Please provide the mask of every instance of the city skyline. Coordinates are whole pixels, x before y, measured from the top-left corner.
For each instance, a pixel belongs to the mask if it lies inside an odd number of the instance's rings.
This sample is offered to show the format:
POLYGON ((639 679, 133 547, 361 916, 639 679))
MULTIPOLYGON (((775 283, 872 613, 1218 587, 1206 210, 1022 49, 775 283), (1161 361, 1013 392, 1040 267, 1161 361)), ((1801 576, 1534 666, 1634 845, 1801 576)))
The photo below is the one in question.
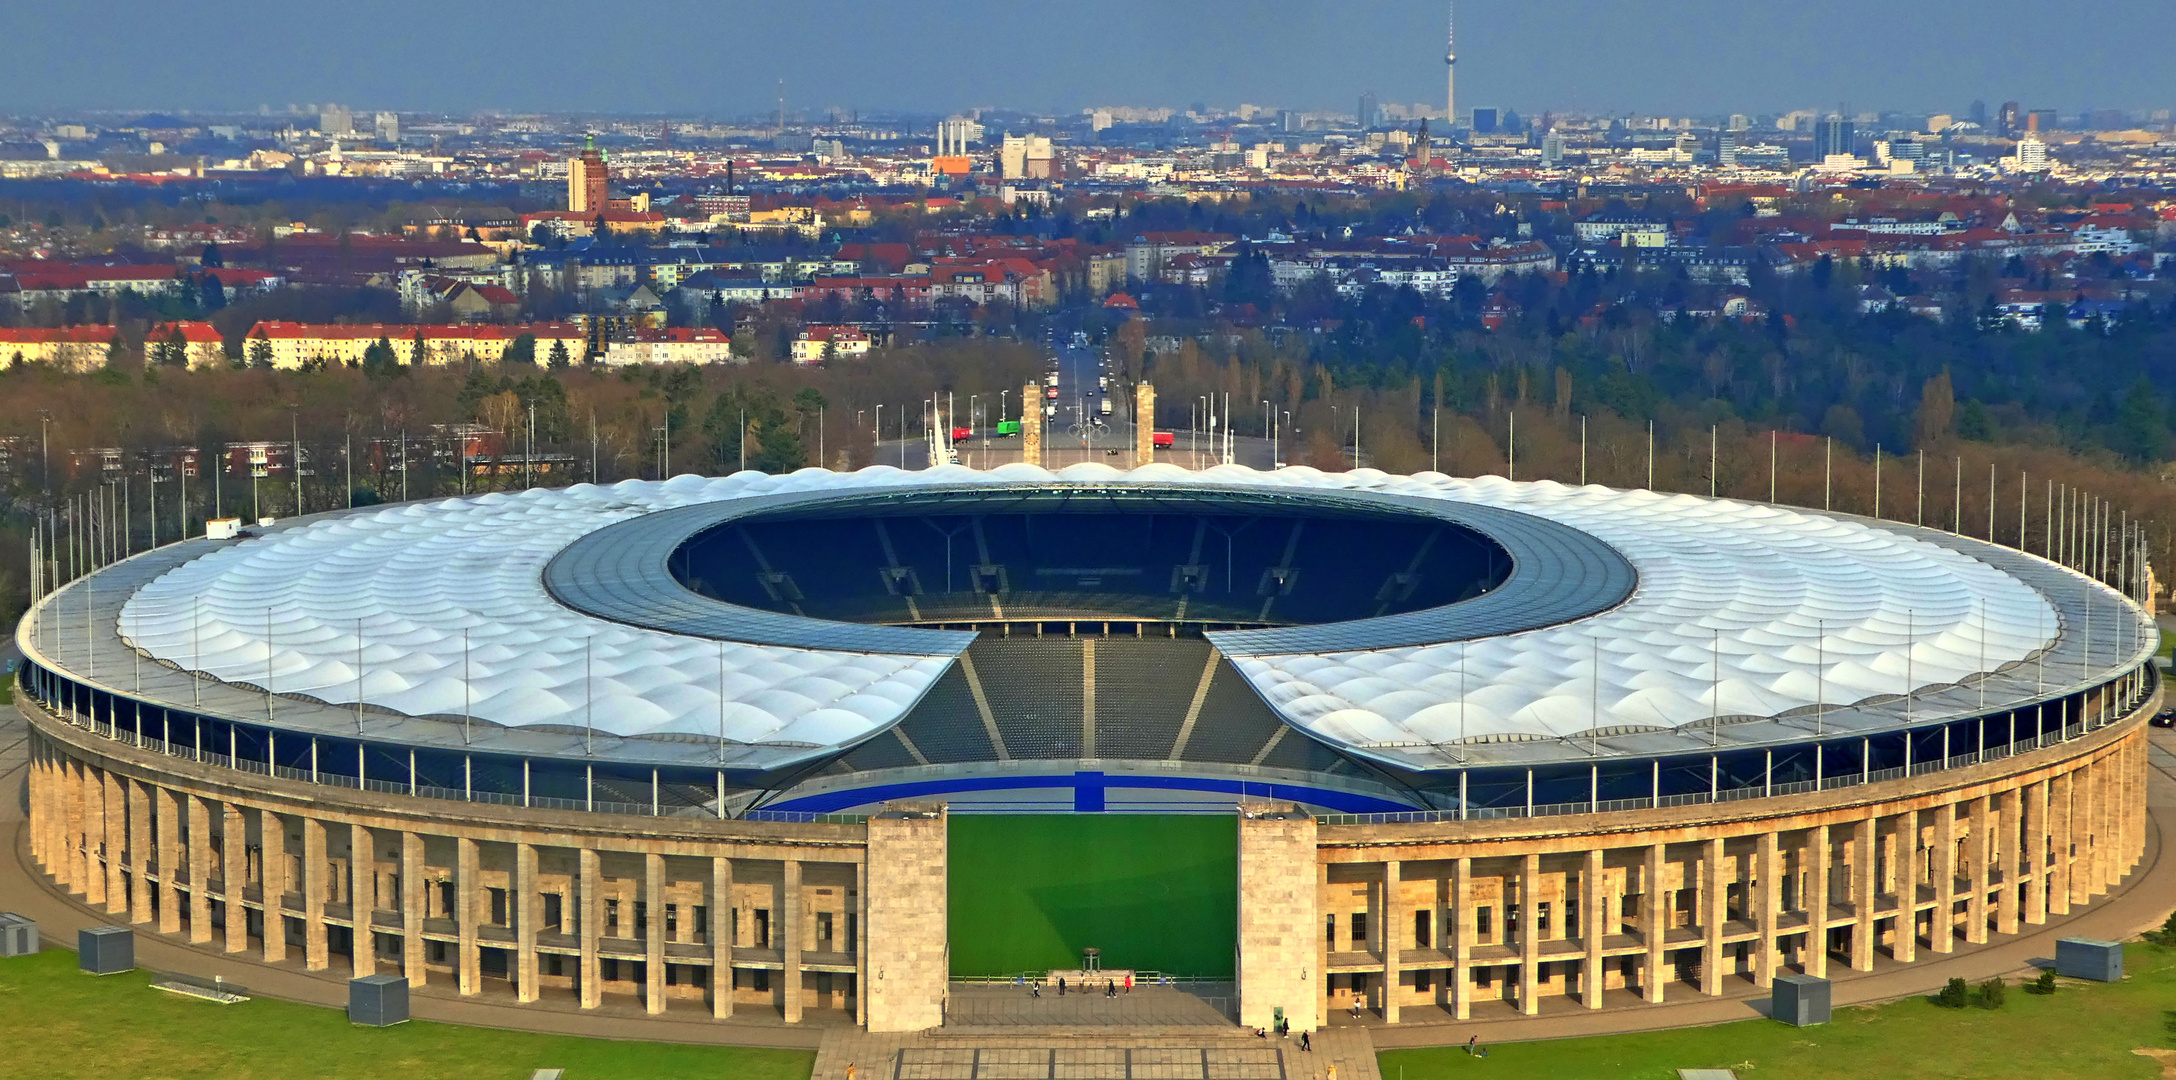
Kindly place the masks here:
MULTIPOLYGON (((853 0, 796 8, 665 6, 646 22, 591 27, 573 64, 516 63, 567 49, 562 30, 582 9, 547 0, 520 26, 499 25, 481 13, 426 11, 409 0, 364 0, 349 26, 379 28, 327 43, 314 14, 242 0, 183 26, 145 6, 143 18, 113 20, 100 49, 80 49, 56 21, 15 16, 4 24, 22 59, 1 111, 170 109, 239 110, 325 100, 412 111, 601 111, 739 116, 772 111, 783 79, 788 109, 943 113, 977 106, 1063 114, 1094 105, 1267 107, 1343 111, 1365 89, 1385 103, 1443 103, 1445 4, 1437 0, 1394 0, 1357 10, 1310 0, 1162 5, 1120 0, 1086 11, 1022 10, 997 18, 961 7, 905 9, 853 0), (489 38, 500 60, 459 60, 447 43, 489 38), (674 41, 717 40, 717 49, 660 48, 657 31, 668 26, 674 41)), ((2064 110, 2164 108, 2176 100, 2176 73, 2119 30, 2158 13, 2146 0, 2118 0, 2087 19, 2019 31, 2031 9, 2016 0, 1969 5, 1948 0, 1900 9, 1852 0, 1821 7, 1745 11, 1717 0, 1655 0, 1633 7, 1588 10, 1567 0, 1539 0, 1522 6, 1466 4, 1459 13, 1460 105, 1672 115, 1830 108, 1959 111, 1976 98, 2064 110)))

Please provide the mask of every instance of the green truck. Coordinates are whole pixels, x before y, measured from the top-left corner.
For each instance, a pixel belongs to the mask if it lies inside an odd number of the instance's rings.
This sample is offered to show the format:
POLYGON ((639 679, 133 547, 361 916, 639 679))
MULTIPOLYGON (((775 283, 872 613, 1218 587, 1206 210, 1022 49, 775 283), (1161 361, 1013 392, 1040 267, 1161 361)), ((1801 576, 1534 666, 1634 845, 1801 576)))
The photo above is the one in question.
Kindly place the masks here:
POLYGON ((1015 437, 1021 435, 1021 422, 1016 420, 1005 420, 997 422, 994 433, 998 438, 1015 437))

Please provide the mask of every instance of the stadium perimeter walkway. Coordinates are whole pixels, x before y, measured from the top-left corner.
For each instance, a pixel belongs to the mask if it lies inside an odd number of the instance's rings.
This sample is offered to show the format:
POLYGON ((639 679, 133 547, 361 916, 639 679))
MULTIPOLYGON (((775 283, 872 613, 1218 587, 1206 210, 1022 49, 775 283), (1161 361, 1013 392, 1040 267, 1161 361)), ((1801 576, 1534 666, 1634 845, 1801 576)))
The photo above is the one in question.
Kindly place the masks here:
MULTIPOLYGON (((1232 1028, 1223 1037, 1107 1028, 1006 1032, 985 1028, 902 1036, 871 1036, 848 1025, 798 1025, 747 1017, 723 1024, 691 1013, 689 1020, 650 1017, 637 1006, 584 1011, 439 997, 434 984, 411 999, 415 1017, 434 1021, 592 1037, 819 1050, 815 1080, 843 1080, 845 1063, 857 1062, 857 1080, 952 1080, 954 1055, 938 1055, 927 1069, 870 1071, 879 1061, 897 1065, 907 1060, 878 1052, 885 1044, 898 1049, 1170 1049, 1260 1046, 1260 1041, 1232 1028)), ((2053 956, 2055 939, 2074 935, 2123 940, 2160 924, 2176 901, 2176 859, 2162 859, 2165 838, 2176 833, 2176 733, 2155 728, 2151 735, 2148 837, 2141 868, 2083 911, 2019 935, 1991 935, 1991 944, 1945 958, 1851 974, 1833 968, 1835 1005, 1868 1004, 1932 992, 1953 976, 1973 980, 2033 972, 2036 961, 2053 956)), ((1460 1023, 1355 1024, 1339 1013, 1317 1038, 1318 1053, 1298 1056, 1296 1044, 1279 1048, 1285 1080, 1320 1080, 1334 1062, 1339 1080, 1376 1080, 1373 1049, 1454 1044, 1476 1035, 1485 1043, 1585 1036, 1714 1024, 1762 1016, 1766 996, 1741 983, 1729 997, 1588 1010, 1559 999, 1541 1017, 1486 1017, 1460 1023)), ((27 725, 13 706, 0 708, 0 907, 34 918, 49 941, 68 943, 79 928, 107 924, 107 918, 51 887, 29 861, 26 812, 27 725)), ((138 963, 147 968, 226 977, 258 994, 331 1007, 346 1006, 346 978, 335 973, 315 974, 179 944, 151 933, 137 938, 138 963)), ((1172 1080, 1258 1080, 1235 1058, 1228 1067, 1189 1071, 1183 1060, 1156 1065, 1136 1060, 1134 1077, 1172 1080)), ((1102 1068, 1085 1059, 1055 1074, 1024 1059, 974 1070, 980 1078, 1064 1075, 1089 1080, 1102 1068)))

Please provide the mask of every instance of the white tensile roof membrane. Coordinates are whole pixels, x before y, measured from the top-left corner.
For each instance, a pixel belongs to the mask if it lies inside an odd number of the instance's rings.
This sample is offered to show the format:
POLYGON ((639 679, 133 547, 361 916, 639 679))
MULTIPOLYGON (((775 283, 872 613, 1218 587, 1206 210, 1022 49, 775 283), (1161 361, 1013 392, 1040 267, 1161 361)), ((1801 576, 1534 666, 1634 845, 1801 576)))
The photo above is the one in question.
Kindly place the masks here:
POLYGON ((756 474, 577 487, 403 504, 315 520, 224 547, 170 571, 128 599, 119 632, 154 657, 220 678, 341 704, 365 703, 412 716, 470 716, 510 727, 553 725, 624 736, 721 733, 734 742, 820 746, 848 745, 899 720, 953 662, 950 657, 889 655, 732 643, 638 628, 583 615, 554 601, 541 583, 543 567, 568 544, 598 529, 663 509, 770 494, 1031 482, 1361 490, 1487 504, 1562 522, 1614 546, 1640 573, 1634 596, 1614 609, 1568 624, 1462 644, 1234 658, 1239 669, 1286 719, 1331 742, 1362 747, 1509 738, 1558 738, 1606 729, 1676 728, 1718 714, 1771 716, 1822 701, 1836 706, 1902 691, 1914 687, 1949 684, 2030 656, 2057 631, 2053 610, 2031 587, 1972 557, 1868 523, 1792 509, 1678 495, 1502 480, 1222 467, 1198 473, 1159 465, 1124 473, 1093 463, 1053 473, 1031 467, 756 474))

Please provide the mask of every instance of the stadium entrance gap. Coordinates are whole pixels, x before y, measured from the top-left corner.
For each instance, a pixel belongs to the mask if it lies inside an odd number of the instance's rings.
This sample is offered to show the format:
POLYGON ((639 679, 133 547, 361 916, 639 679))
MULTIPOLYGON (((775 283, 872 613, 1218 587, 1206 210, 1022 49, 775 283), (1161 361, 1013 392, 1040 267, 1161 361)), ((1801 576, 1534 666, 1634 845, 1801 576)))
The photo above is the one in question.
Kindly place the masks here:
POLYGON ((948 889, 951 971, 956 978, 990 978, 1081 967, 1084 948, 1100 950, 1102 967, 1226 980, 1232 978, 1237 928, 1237 820, 1231 815, 1057 814, 1000 815, 958 814, 950 818, 948 889))

